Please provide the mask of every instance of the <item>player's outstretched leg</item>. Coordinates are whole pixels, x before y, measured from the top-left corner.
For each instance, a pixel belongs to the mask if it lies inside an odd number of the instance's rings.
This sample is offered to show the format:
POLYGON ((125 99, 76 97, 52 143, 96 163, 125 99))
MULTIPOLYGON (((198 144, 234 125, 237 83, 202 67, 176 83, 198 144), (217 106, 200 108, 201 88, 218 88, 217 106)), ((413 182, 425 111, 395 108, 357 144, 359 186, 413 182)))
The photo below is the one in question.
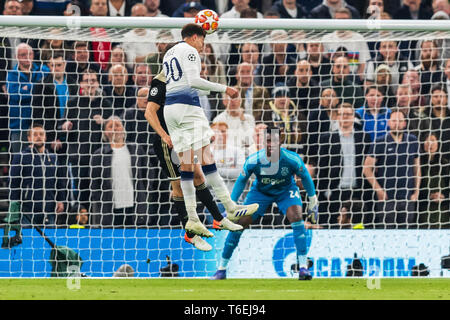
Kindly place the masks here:
POLYGON ((232 222, 227 218, 222 216, 213 197, 205 183, 201 183, 200 185, 196 186, 196 196, 206 207, 211 214, 214 220, 213 228, 220 230, 238 231, 244 228, 240 225, 232 222))
MULTIPOLYGON (((185 241, 191 244, 196 248, 202 251, 209 251, 213 248, 211 245, 199 236, 189 231, 186 231, 184 238, 185 241)), ((188 219, 184 201, 183 197, 175 197, 174 195, 173 199, 174 205, 178 214, 180 222, 181 222, 184 228, 188 219)))
POLYGON ((188 221, 186 222, 185 229, 197 235, 207 237, 213 237, 213 235, 201 222, 198 216, 196 211, 197 207, 196 200, 196 191, 193 180, 194 174, 193 172, 185 171, 181 171, 180 175, 181 177, 180 185, 184 196, 184 200, 188 217, 188 221))
POLYGON ((239 220, 242 216, 250 216, 258 210, 259 205, 255 203, 256 204, 244 205, 238 205, 231 199, 230 194, 222 178, 218 172, 215 163, 202 166, 202 169, 205 175, 207 182, 213 189, 217 197, 223 204, 227 212, 227 218, 231 221, 235 221, 239 220))

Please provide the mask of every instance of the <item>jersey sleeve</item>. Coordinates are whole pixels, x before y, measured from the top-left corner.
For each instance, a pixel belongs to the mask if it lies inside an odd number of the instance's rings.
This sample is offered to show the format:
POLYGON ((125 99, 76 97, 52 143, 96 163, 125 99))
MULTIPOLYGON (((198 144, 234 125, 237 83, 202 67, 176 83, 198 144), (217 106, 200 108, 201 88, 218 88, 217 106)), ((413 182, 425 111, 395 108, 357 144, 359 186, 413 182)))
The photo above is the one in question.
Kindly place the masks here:
POLYGON ((296 175, 301 178, 302 184, 304 187, 309 197, 314 196, 316 193, 315 186, 311 176, 304 163, 300 156, 296 155, 295 159, 293 162, 294 167, 296 175))
POLYGON ((245 163, 244 162, 243 168, 241 172, 234 185, 231 195, 231 199, 236 202, 238 201, 240 197, 244 190, 248 180, 253 173, 253 166, 249 164, 249 159, 248 157, 245 163))
POLYGON ((159 105, 159 106, 163 106, 165 102, 166 88, 166 87, 165 83, 159 80, 155 79, 151 82, 151 87, 149 91, 148 98, 148 102, 153 102, 159 105))
POLYGON ((200 73, 201 63, 200 56, 196 50, 197 49, 192 48, 192 50, 187 50, 183 57, 184 72, 187 78, 189 85, 193 88, 204 91, 221 92, 225 92, 227 87, 221 84, 211 82, 200 77, 200 73))

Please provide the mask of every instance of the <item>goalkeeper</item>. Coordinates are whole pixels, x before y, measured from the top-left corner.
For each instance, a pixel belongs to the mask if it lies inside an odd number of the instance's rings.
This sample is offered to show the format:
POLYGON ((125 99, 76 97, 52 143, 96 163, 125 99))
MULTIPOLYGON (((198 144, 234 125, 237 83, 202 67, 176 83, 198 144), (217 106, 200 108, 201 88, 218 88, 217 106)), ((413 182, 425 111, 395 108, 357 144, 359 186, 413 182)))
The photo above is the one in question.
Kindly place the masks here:
MULTIPOLYGON (((307 253, 309 248, 307 231, 302 216, 302 203, 299 189, 295 182, 294 175, 300 177, 309 199, 306 216, 312 223, 316 223, 318 216, 318 204, 315 187, 307 168, 298 154, 281 147, 282 140, 278 128, 269 125, 266 136, 265 148, 251 155, 247 158, 242 171, 235 184, 231 196, 232 200, 236 202, 243 192, 250 175, 255 174, 256 178, 245 199, 244 204, 259 203, 259 210, 251 216, 244 216, 239 219, 239 224, 246 228, 257 219, 262 217, 269 205, 276 203, 281 212, 287 216, 293 230, 294 241, 297 252, 299 268, 299 280, 309 280, 313 278, 307 267, 307 253)), ((216 280, 226 279, 226 269, 233 252, 238 244, 243 231, 236 231, 228 234, 224 247, 219 268, 212 278, 216 280)))

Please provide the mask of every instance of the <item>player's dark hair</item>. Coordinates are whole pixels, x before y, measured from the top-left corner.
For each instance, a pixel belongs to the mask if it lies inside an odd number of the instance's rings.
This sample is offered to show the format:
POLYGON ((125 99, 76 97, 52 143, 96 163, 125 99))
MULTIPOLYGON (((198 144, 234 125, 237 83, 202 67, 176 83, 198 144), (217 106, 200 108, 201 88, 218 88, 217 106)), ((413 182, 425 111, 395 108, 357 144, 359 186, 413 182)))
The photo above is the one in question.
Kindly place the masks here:
POLYGON ((194 35, 196 35, 204 37, 206 36, 206 33, 204 29, 200 26, 194 23, 188 23, 190 24, 186 24, 182 29, 181 34, 183 39, 191 37, 194 35))

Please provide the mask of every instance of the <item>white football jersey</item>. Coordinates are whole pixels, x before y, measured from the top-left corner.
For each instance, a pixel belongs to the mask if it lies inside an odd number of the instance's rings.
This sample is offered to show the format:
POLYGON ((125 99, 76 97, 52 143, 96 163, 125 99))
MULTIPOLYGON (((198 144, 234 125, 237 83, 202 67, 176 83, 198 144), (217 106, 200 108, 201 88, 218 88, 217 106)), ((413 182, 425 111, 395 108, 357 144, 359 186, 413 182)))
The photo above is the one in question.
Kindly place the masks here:
POLYGON ((200 77, 201 65, 200 55, 196 49, 185 42, 180 42, 167 51, 163 59, 163 68, 166 78, 166 101, 165 105, 169 105, 178 103, 191 105, 200 106, 199 97, 199 90, 206 91, 225 92, 226 86, 208 81, 200 77))

